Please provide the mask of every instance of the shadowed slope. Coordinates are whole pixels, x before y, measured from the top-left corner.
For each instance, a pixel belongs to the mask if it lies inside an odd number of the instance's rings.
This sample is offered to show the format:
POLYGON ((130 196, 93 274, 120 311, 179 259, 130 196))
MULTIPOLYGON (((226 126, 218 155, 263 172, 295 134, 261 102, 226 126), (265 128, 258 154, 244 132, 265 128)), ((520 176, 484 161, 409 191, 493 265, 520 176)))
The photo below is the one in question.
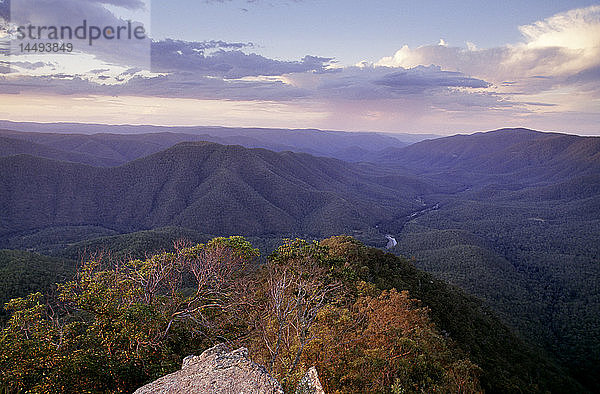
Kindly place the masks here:
POLYGON ((414 181, 411 185, 404 186, 389 173, 377 174, 372 168, 349 164, 340 161, 287 152, 277 153, 261 149, 248 149, 238 146, 226 146, 210 143, 182 143, 170 149, 116 168, 101 168, 49 160, 23 155, 0 159, 1 230, 3 234, 53 226, 82 225, 95 225, 119 231, 132 231, 168 225, 177 225, 212 234, 282 234, 297 233, 321 235, 346 232, 371 226, 387 217, 405 214, 417 206, 416 195, 431 186, 414 181))

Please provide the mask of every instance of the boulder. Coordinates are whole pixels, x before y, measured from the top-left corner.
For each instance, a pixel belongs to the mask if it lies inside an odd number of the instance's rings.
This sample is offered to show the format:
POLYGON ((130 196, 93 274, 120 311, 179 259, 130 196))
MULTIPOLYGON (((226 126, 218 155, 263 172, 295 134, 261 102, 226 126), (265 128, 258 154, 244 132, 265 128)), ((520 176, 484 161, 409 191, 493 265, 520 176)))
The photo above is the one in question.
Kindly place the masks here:
POLYGON ((307 372, 301 380, 298 385, 295 391, 295 394, 325 394, 325 393, 320 382, 316 368, 313 365, 307 372))
POLYGON ((224 344, 219 344, 205 351, 199 356, 188 356, 183 361, 182 369, 178 371, 165 376, 136 390, 135 394, 162 393, 179 394, 190 393, 213 393, 218 394, 223 393, 250 394, 254 393, 277 394, 283 394, 283 390, 280 384, 272 377, 268 373, 265 368, 251 361, 248 357, 248 349, 242 348, 230 352, 224 344))

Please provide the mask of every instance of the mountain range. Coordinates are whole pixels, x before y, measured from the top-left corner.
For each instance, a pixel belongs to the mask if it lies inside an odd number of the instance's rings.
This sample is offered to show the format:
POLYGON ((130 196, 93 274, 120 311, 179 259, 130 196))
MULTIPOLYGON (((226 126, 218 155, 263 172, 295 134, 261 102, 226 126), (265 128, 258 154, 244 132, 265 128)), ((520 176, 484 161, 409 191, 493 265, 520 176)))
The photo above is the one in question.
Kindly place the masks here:
POLYGON ((390 135, 292 130, 283 132, 272 129, 166 128, 119 126, 81 125, 76 135, 77 125, 37 125, 36 131, 0 131, 0 247, 41 251, 73 258, 83 247, 127 244, 116 239, 144 232, 162 246, 171 234, 185 234, 187 238, 239 234, 257 238, 270 245, 277 238, 299 236, 318 238, 347 233, 372 246, 383 247, 390 235, 399 243, 389 251, 411 258, 414 265, 478 297, 529 344, 538 346, 569 369, 571 374, 593 392, 600 386, 600 292, 595 279, 600 273, 600 138, 518 129, 509 129, 417 141, 403 141, 390 135))
POLYGON ((93 157, 76 161, 94 165, 113 166, 163 150, 179 142, 202 141, 240 145, 250 148, 263 148, 279 152, 288 150, 356 162, 374 158, 385 149, 403 147, 415 142, 439 136, 431 134, 394 134, 366 132, 349 132, 306 129, 229 128, 225 127, 174 127, 85 124, 62 123, 54 124, 32 123, 20 123, 0 121, 0 136, 24 140, 61 150, 93 157))

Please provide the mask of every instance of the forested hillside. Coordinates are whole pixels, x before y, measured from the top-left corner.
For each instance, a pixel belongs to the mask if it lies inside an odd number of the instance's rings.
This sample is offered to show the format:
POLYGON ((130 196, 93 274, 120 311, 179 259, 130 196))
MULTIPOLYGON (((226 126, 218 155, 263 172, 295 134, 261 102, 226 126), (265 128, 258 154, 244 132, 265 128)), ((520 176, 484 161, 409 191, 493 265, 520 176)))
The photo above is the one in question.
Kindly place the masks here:
POLYGON ((395 252, 415 258, 418 266, 451 282, 484 299, 527 338, 541 344, 572 368, 573 373, 592 387, 597 387, 600 364, 600 292, 594 277, 599 274, 600 246, 600 138, 542 133, 519 128, 465 136, 456 136, 418 143, 394 153, 388 152, 385 158, 387 164, 410 168, 425 177, 443 179, 450 177, 464 189, 459 193, 431 196, 439 205, 436 209, 422 212, 406 219, 406 223, 397 234, 399 244, 395 252))
POLYGON ((0 158, 0 239, 16 233, 51 227, 93 225, 123 232, 175 225, 210 234, 236 233, 245 235, 292 234, 331 235, 371 227, 388 216, 406 215, 420 205, 416 197, 431 189, 430 184, 401 176, 335 160, 288 152, 278 153, 260 149, 248 149, 238 146, 226 146, 210 143, 183 143, 162 152, 115 168, 101 168, 49 160, 25 155, 0 158))
MULTIPOLYGON (((55 290, 56 283, 60 283, 73 278, 76 270, 76 264, 74 260, 48 257, 43 255, 17 250, 0 250, 0 304, 4 305, 13 298, 24 297, 31 293, 42 291, 49 294, 55 290)), ((0 311, 0 322, 4 322, 8 315, 6 310, 3 307, 0 311)))
MULTIPOLYGON (((0 130, 0 136, 31 142, 38 145, 37 153, 41 144, 47 149, 63 151, 62 157, 58 157, 54 154, 35 154, 33 149, 23 146, 12 154, 21 153, 103 166, 116 166, 166 149, 180 142, 201 141, 240 145, 250 148, 264 148, 275 151, 292 151, 356 162, 376 157, 382 150, 402 147, 414 142, 436 136, 428 135, 395 134, 346 132, 336 131, 211 127, 173 127, 94 125, 80 124, 45 124, 0 122, 0 127, 4 124, 7 130, 0 130)), ((3 155, 0 141, 0 156, 3 155)))
POLYGON ((16 390, 54 390, 65 385, 75 390, 130 391, 149 381, 178 368, 180 360, 191 352, 197 354, 218 340, 249 347, 252 356, 288 387, 293 387, 308 367, 315 365, 326 388, 331 391, 342 388, 347 392, 400 392, 404 390, 476 393, 482 387, 491 393, 584 390, 556 365, 521 341, 477 300, 417 269, 406 260, 363 245, 350 237, 333 237, 320 242, 287 241, 273 252, 266 263, 259 266, 253 263, 258 253, 241 237, 215 239, 197 246, 188 247, 180 245, 171 253, 164 253, 133 261, 97 259, 84 265, 72 281, 59 285, 57 298, 38 295, 11 301, 9 308, 13 314, 0 340, 1 387, 16 390), (301 309, 284 318, 274 306, 289 302, 301 309), (279 331, 299 330, 298 335, 285 336, 281 345, 275 348, 279 331), (307 294, 297 300, 296 285, 307 294), (64 338, 57 346, 54 339, 59 337, 64 338), (146 279, 154 286, 144 286, 146 279))
MULTIPOLYGON (((56 134, 35 134, 36 141, 8 136, 0 140, 4 157, 0 157, 0 248, 32 250, 69 261, 100 253, 124 260, 171 249, 178 238, 201 242, 218 235, 243 234, 265 255, 279 246, 283 237, 323 238, 338 234, 352 235, 366 244, 383 248, 391 236, 399 243, 389 251, 410 258, 416 266, 435 276, 415 282, 383 280, 394 275, 392 261, 376 281, 382 289, 411 283, 410 292, 432 308, 432 319, 458 343, 465 343, 472 360, 485 369, 487 364, 518 365, 514 349, 527 345, 509 345, 510 352, 497 359, 488 347, 503 340, 489 337, 498 334, 512 338, 511 329, 527 343, 543 347, 523 358, 538 357, 540 365, 558 377, 563 366, 592 392, 600 388, 600 292, 595 279, 600 275, 600 139, 520 129, 503 130, 424 141, 402 148, 388 148, 366 155, 348 145, 348 151, 368 161, 356 163, 292 152, 278 152, 205 142, 185 142, 135 160, 129 160, 159 147, 170 135, 81 135, 56 138, 56 134), (497 323, 474 321, 463 327, 451 325, 435 311, 448 305, 434 309, 425 280, 437 283, 440 278, 483 300, 481 305, 468 297, 456 304, 469 305, 467 315, 477 308, 491 308, 509 328, 487 331, 497 323), (115 167, 95 163, 94 148, 110 146, 104 157, 121 164, 115 167), (476 332, 463 340, 459 335, 476 332), (134 149, 137 140, 145 143, 134 149)), ((513 372, 499 372, 508 388, 513 372)), ((257 130, 256 135, 268 135, 272 131, 257 130)), ((169 144, 183 137, 177 134, 169 144)))

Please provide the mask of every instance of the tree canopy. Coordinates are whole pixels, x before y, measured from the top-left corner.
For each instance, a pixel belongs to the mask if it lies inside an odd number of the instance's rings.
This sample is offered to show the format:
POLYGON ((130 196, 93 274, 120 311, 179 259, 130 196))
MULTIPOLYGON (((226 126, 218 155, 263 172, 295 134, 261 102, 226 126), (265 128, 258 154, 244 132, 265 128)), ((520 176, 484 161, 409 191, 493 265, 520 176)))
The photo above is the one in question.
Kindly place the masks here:
POLYGON ((384 290, 360 278, 352 264, 352 255, 342 256, 334 251, 344 245, 335 239, 320 243, 289 239, 270 256, 267 263, 259 268, 252 262, 259 254, 243 237, 218 238, 196 246, 177 245, 174 252, 157 254, 147 259, 118 262, 89 261, 82 267, 74 280, 59 285, 56 298, 37 293, 10 301, 6 306, 12 314, 0 337, 0 387, 9 392, 130 392, 147 382, 178 369, 184 356, 200 352, 218 342, 248 347, 253 357, 290 390, 311 365, 316 367, 328 392, 419 392, 432 391, 466 393, 480 391, 478 380, 479 369, 431 321, 428 310, 406 291, 384 290))

